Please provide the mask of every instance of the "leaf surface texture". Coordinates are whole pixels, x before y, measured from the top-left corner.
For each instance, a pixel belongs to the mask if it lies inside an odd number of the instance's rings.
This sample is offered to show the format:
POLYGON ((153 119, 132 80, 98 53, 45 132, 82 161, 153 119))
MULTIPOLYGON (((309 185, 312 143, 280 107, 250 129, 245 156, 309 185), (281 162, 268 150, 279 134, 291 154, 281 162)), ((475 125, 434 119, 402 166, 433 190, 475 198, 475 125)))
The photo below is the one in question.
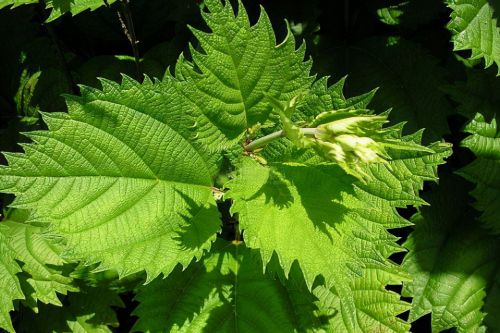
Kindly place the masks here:
POLYGON ((184 272, 177 268, 167 279, 158 279, 147 285, 139 288, 137 299, 140 303, 134 312, 139 318, 133 330, 147 332, 276 332, 315 331, 328 329, 328 322, 337 315, 334 308, 326 302, 322 302, 307 290, 300 271, 295 266, 285 287, 274 274, 263 274, 261 258, 257 251, 248 249, 243 245, 236 245, 219 240, 214 247, 214 251, 200 262, 194 263, 184 272))
POLYGON ((498 328, 497 304, 499 299, 498 290, 498 257, 500 250, 498 238, 490 234, 474 220, 476 214, 471 208, 463 209, 468 206, 467 184, 456 176, 441 177, 440 188, 433 188, 432 195, 427 198, 431 206, 423 208, 411 219, 415 224, 415 230, 404 244, 409 250, 402 267, 412 275, 413 281, 404 283, 403 295, 413 297, 409 320, 413 321, 428 313, 432 315, 432 331, 438 332, 455 327, 461 332, 471 332, 484 330, 483 320, 490 322, 489 328, 495 333, 498 328), (490 307, 485 309, 485 302, 490 307), (491 317, 485 313, 491 313, 491 317))
MULTIPOLYGON (((66 240, 66 257, 88 263, 101 262, 102 269, 116 269, 121 276, 144 270, 152 278, 163 272, 167 274, 180 262, 187 265, 194 256, 199 256, 204 248, 208 248, 218 226, 215 202, 211 194, 211 170, 207 165, 207 159, 189 139, 188 130, 183 131, 182 120, 172 125, 175 116, 182 112, 173 95, 157 90, 151 81, 141 85, 127 78, 122 85, 103 80, 104 91, 83 88, 82 97, 70 99, 68 114, 58 113, 44 114, 49 131, 30 132, 29 136, 35 142, 24 146, 26 154, 7 154, 10 166, 0 169, 1 185, 6 191, 18 194, 13 206, 34 209, 32 221, 50 222, 51 229, 66 240)), ((171 85, 163 88, 167 91, 174 89, 171 85)))
POLYGON ((477 114, 475 118, 466 126, 465 131, 472 134, 462 141, 461 145, 470 149, 476 155, 476 159, 471 163, 460 170, 459 174, 477 185, 471 193, 476 200, 474 207, 482 213, 480 220, 486 228, 490 229, 495 234, 500 234, 500 138, 495 117, 488 124, 482 115, 477 114))
POLYGON ((455 51, 468 50, 472 52, 470 59, 484 59, 486 68, 496 63, 498 73, 500 73, 500 29, 498 21, 498 17, 500 9, 497 1, 477 0, 447 0, 448 6, 452 9, 451 18, 447 28, 452 32, 452 39, 455 51))
MULTIPOLYGON (((259 249, 265 265, 276 254, 286 274, 296 260, 304 274, 306 282, 311 289, 317 276, 323 276, 325 288, 340 298, 339 309, 342 321, 338 328, 347 331, 369 331, 382 328, 391 331, 405 331, 405 324, 394 316, 406 310, 405 303, 384 289, 385 284, 399 284, 408 277, 386 258, 391 254, 402 250, 395 242, 396 238, 388 233, 386 229, 404 226, 408 223, 397 214, 396 208, 408 205, 420 205, 424 203, 417 195, 425 180, 435 180, 436 168, 450 152, 446 145, 437 144, 430 146, 436 153, 407 152, 401 153, 393 152, 393 159, 386 165, 380 163, 369 166, 366 171, 370 176, 370 181, 365 185, 349 176, 335 164, 324 163, 307 153, 297 158, 293 152, 289 153, 290 147, 284 144, 275 148, 275 154, 267 155, 268 165, 264 166, 246 156, 242 161, 235 179, 229 182, 227 196, 234 201, 232 212, 238 216, 246 244, 251 248, 259 249), (363 317, 363 307, 374 300, 390 303, 389 309, 392 313, 383 315, 374 320, 368 315, 363 317)), ((320 81, 317 87, 318 97, 307 100, 302 113, 305 118, 308 112, 312 115, 329 103, 329 109, 335 107, 334 103, 367 103, 370 95, 346 100, 342 93, 342 82, 328 88, 325 81, 320 81)), ((399 139, 420 143, 421 133, 399 139)))

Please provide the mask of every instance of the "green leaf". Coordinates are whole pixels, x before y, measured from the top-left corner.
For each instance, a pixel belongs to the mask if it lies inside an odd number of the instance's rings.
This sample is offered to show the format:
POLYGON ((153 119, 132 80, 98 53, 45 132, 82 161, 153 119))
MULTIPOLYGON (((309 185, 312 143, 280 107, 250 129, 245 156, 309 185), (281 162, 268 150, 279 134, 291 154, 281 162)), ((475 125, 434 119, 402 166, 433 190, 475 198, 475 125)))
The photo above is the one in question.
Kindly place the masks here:
POLYGON ((421 26, 426 25, 435 20, 439 19, 440 15, 446 8, 444 4, 440 1, 430 0, 399 0, 398 2, 390 1, 385 4, 381 1, 381 5, 385 6, 376 10, 380 21, 388 25, 397 25, 404 29, 415 29, 421 26))
POLYGON ((311 61, 303 62, 305 49, 303 45, 296 50, 293 36, 289 31, 284 40, 277 45, 275 36, 267 14, 263 9, 257 23, 251 27, 245 8, 239 3, 237 16, 228 1, 224 6, 220 0, 208 0, 204 2, 210 12, 201 12, 212 33, 191 29, 200 43, 200 49, 191 48, 193 63, 188 62, 181 56, 176 68, 176 76, 181 82, 181 91, 191 102, 193 107, 199 109, 221 132, 225 141, 240 139, 245 130, 260 122, 264 123, 268 118, 272 108, 264 97, 268 95, 283 102, 287 102, 301 93, 307 91, 313 79, 309 74, 311 61))
POLYGON ((44 119, 50 130, 28 133, 34 143, 24 145, 25 154, 5 154, 10 164, 0 168, 0 186, 5 192, 14 193, 17 197, 12 206, 33 210, 33 221, 48 222, 53 233, 63 237, 66 244, 64 256, 71 260, 82 260, 87 264, 101 262, 99 269, 115 269, 122 276, 145 270, 150 280, 161 273, 167 274, 179 263, 186 265, 208 248, 219 227, 218 216, 211 190, 211 174, 216 165, 206 152, 190 140, 192 121, 185 112, 186 108, 178 96, 171 80, 155 84, 147 80, 143 85, 125 77, 122 85, 103 80, 103 91, 82 86, 82 97, 68 97, 69 114, 57 113, 45 114, 44 119))
MULTIPOLYGON (((406 281, 410 278, 407 274, 400 272, 396 272, 392 269, 384 270, 374 266, 365 268, 364 276, 353 279, 350 287, 353 294, 357 325, 354 332, 398 332, 405 333, 409 331, 411 325, 396 316, 406 311, 410 308, 409 304, 401 300, 399 294, 385 289, 384 286, 391 284, 399 285, 402 281, 406 281)), ((319 298, 319 303, 321 307, 325 307, 329 309, 335 309, 339 314, 330 319, 327 332, 335 333, 338 332, 349 332, 350 329, 345 320, 345 309, 343 306, 344 301, 341 296, 332 289, 329 290, 321 285, 313 291, 315 296, 319 298)))
POLYGON ((377 14, 381 22, 382 22, 388 25, 399 25, 400 23, 400 17, 405 13, 404 8, 405 7, 406 7, 408 3, 404 2, 399 4, 391 6, 381 8, 377 9, 377 14))
POLYGON ((487 70, 479 69, 480 70, 473 69, 467 70, 467 81, 459 81, 445 87, 445 91, 450 95, 453 100, 459 104, 457 110, 469 119, 473 119, 478 111, 489 121, 496 115, 500 114, 500 94, 497 93, 500 91, 500 77, 496 76, 496 72, 491 68, 487 70))
POLYGON ((490 229, 495 234, 500 234, 500 137, 495 118, 488 124, 482 115, 477 114, 473 120, 465 127, 465 132, 471 133, 472 135, 463 140, 461 145, 470 149, 477 157, 474 161, 459 171, 459 174, 477 185, 471 193, 476 200, 474 207, 482 213, 480 220, 486 228, 490 229))
POLYGON ((449 6, 452 10, 451 19, 447 27, 452 33, 452 39, 455 51, 468 50, 472 52, 470 58, 471 60, 484 58, 485 63, 485 67, 489 67, 494 63, 498 66, 497 72, 500 76, 500 30, 498 20, 499 11, 498 2, 485 0, 446 0, 449 6))
MULTIPOLYGON (((365 293, 353 294, 357 281, 368 288, 367 294, 374 298, 366 298, 367 303, 376 297, 384 286, 379 280, 372 280, 370 276, 378 276, 378 271, 387 272, 392 276, 394 285, 402 282, 397 267, 385 258, 392 253, 401 251, 395 240, 385 229, 404 226, 406 222, 396 213, 395 208, 423 204, 417 196, 424 179, 435 179, 436 166, 449 151, 422 157, 403 157, 390 163, 391 167, 380 164, 373 165, 367 172, 373 177, 367 185, 353 184, 353 179, 346 175, 336 164, 310 165, 291 163, 273 163, 268 167, 262 166, 247 157, 243 160, 238 176, 226 185, 231 189, 226 196, 235 201, 231 211, 238 214, 241 227, 244 231, 245 242, 250 248, 259 248, 265 264, 276 253, 286 273, 294 262, 298 261, 310 288, 318 275, 323 276, 327 288, 333 288, 340 299, 342 315, 345 319, 346 331, 355 331, 369 325, 359 318, 356 297, 368 297, 365 293)), ((400 303, 392 309, 393 316, 388 326, 397 331, 403 330, 395 316, 404 305, 400 303)))
POLYGON ((77 82, 85 85, 94 86, 99 84, 99 78, 103 78, 115 81, 120 81, 123 74, 130 76, 136 75, 136 68, 134 58, 130 56, 116 55, 111 56, 107 55, 97 56, 90 59, 79 67, 77 71, 77 82))
POLYGON ((65 109, 64 99, 60 95, 71 92, 71 88, 64 73, 61 69, 48 67, 36 72, 31 75, 27 69, 23 70, 21 78, 20 86, 16 95, 15 102, 16 102, 19 114, 38 120, 40 109, 46 112, 52 112, 61 111, 65 109))
MULTIPOLYGON (((2 55, 2 71, 5 75, 4 81, 9 83, 4 92, 11 95, 19 116, 25 117, 38 118, 40 109, 46 112, 64 111, 66 106, 61 95, 71 91, 71 80, 65 73, 64 65, 59 61, 58 50, 51 39, 43 37, 42 30, 28 24, 29 18, 14 16, 11 25, 17 26, 17 29, 13 28, 7 29, 1 27, 2 37, 6 37, 5 43, 9 44, 9 54, 2 55), (20 33, 25 29, 42 36, 27 38, 20 33), (20 28, 26 24, 27 28, 20 28), (9 33, 9 37, 4 36, 9 33), (16 37, 20 39, 14 41, 16 37), (12 59, 16 59, 15 63, 12 59)), ((32 12, 32 8, 23 8, 12 12, 12 16, 17 12, 32 12)), ((65 59, 74 59, 74 55, 70 53, 65 53, 65 59)), ((4 17, 0 18, 3 24, 4 17)), ((8 20, 5 25, 9 24, 8 20)))
POLYGON ((257 251, 248 249, 243 244, 237 245, 220 241, 214 245, 214 251, 201 262, 191 264, 185 272, 178 267, 167 279, 158 279, 147 285, 139 288, 137 298, 140 303, 134 312, 139 318, 132 331, 151 332, 275 332, 318 331, 326 326, 331 319, 339 316, 324 299, 323 303, 308 291, 296 264, 285 287, 272 275, 263 273, 261 260, 257 251))
POLYGON ((16 299, 25 299, 16 274, 22 271, 15 261, 15 252, 9 247, 7 232, 7 227, 0 221, 0 301, 0 328, 4 329, 11 333, 15 332, 11 322, 9 312, 14 310, 12 302, 16 299))
MULTIPOLYGON (((72 15, 76 15, 86 10, 94 10, 106 4, 106 2, 102 0, 46 0, 46 7, 52 10, 46 22, 50 22, 69 12, 72 15)), ((117 0, 107 0, 107 4, 111 5, 117 0)))
MULTIPOLYGON (((323 275, 327 288, 333 287, 340 299, 342 316, 347 316, 346 331, 355 331, 358 327, 354 296, 350 284, 355 278, 364 275, 365 264, 374 263, 376 267, 388 266, 396 270, 383 256, 374 244, 378 241, 387 252, 392 245, 392 251, 397 251, 398 247, 382 226, 360 217, 357 221, 354 216, 348 216, 350 210, 354 214, 373 215, 377 217, 380 211, 364 212, 353 195, 351 180, 338 166, 309 167, 302 165, 285 164, 275 165, 271 168, 262 166, 250 159, 244 159, 237 178, 228 184, 230 190, 227 196, 235 201, 231 211, 238 214, 241 227, 244 231, 245 242, 250 248, 259 248, 265 264, 276 253, 286 273, 288 273, 293 263, 298 261, 310 289, 317 275, 323 275), (363 233, 363 228, 372 229, 372 233, 363 233), (363 249, 363 253, 355 249, 363 249)), ((397 220, 395 216, 387 219, 397 220)))
MULTIPOLYGON (((366 184, 356 182, 335 164, 323 163, 306 152, 301 155, 299 149, 290 148, 291 144, 285 142, 266 155, 269 165, 263 166, 249 158, 244 158, 239 166, 235 179, 227 183, 228 191, 225 196, 233 200, 232 213, 238 216, 247 246, 260 250, 265 265, 275 252, 286 274, 296 260, 304 273, 307 284, 310 288, 318 276, 324 277, 326 289, 332 289, 338 297, 345 331, 357 331, 380 326, 383 318, 387 319, 386 326, 396 331, 404 331, 404 326, 395 318, 399 310, 404 311, 404 302, 396 301, 390 308, 391 316, 380 314, 375 323, 362 316, 361 304, 378 298, 385 285, 382 280, 372 280, 371 276, 388 274, 392 279, 391 283, 398 285, 405 277, 387 257, 391 254, 402 250, 395 242, 396 238, 390 235, 385 229, 405 226, 409 223, 398 215, 396 208, 425 203, 418 196, 425 180, 436 180, 436 168, 451 152, 448 145, 437 143, 428 147, 435 152, 394 150, 388 148, 389 162, 371 164, 363 168, 369 179, 366 184), (367 287, 366 293, 354 293, 357 281, 367 287)), ((306 100, 301 110, 303 118, 313 117, 323 111, 334 109, 337 105, 350 104, 367 105, 371 94, 346 100, 342 93, 343 81, 328 89, 324 80, 313 91, 324 92, 317 97, 306 100)), ((394 141, 420 146, 422 131, 405 137, 396 131, 394 141)))
POLYGON ((66 299, 64 307, 57 307, 49 305, 44 305, 40 307, 40 312, 37 314, 29 310, 25 310, 21 313, 23 319, 20 323, 19 332, 37 332, 41 333, 64 332, 87 333, 112 333, 111 327, 118 327, 118 320, 115 312, 111 307, 123 307, 124 305, 119 296, 113 291, 101 288, 86 288, 77 293, 70 293, 66 299))
MULTIPOLYGON (((52 9, 48 18, 47 17, 47 22, 53 21, 68 12, 72 15, 76 15, 86 10, 94 10, 100 7, 105 5, 105 1, 101 0, 49 0, 45 1, 47 9, 52 9)), ((37 0, 0 0, 0 9, 7 6, 11 6, 13 8, 23 5, 28 4, 36 4, 40 2, 37 0)), ((107 0, 107 4, 111 4, 117 0, 107 0)))
POLYGON ((472 332, 484 330, 483 323, 494 332, 498 330, 499 324, 496 305, 500 303, 500 295, 498 289, 500 266, 497 259, 500 254, 498 234, 499 230, 498 185, 500 143, 495 120, 488 124, 479 113, 466 127, 465 131, 473 134, 461 143, 476 153, 477 159, 458 172, 477 186, 471 193, 476 199, 475 208, 481 211, 480 223, 475 222, 476 214, 468 205, 470 200, 467 194, 467 184, 455 176, 442 179, 439 188, 431 189, 429 200, 431 207, 423 209, 411 219, 417 226, 405 245, 410 251, 404 260, 403 267, 414 277, 413 281, 404 285, 403 295, 413 297, 413 305, 409 319, 413 321, 431 311, 433 330, 436 332, 457 326, 459 332, 472 332))
POLYGON ((141 65, 144 73, 151 77, 163 78, 169 66, 174 65, 179 55, 186 46, 188 42, 187 38, 182 34, 176 34, 172 40, 158 44, 147 51, 144 55, 141 65))
POLYGON ((7 6, 10 6, 11 9, 25 4, 34 4, 38 3, 38 0, 0 0, 0 9, 1 9, 7 6))
MULTIPOLYGON (((485 316, 484 301, 491 306, 499 302, 498 290, 494 292, 495 281, 499 279, 499 267, 500 243, 498 237, 490 235, 474 221, 475 212, 468 207, 467 184, 456 176, 445 176, 440 181, 440 186, 432 188, 427 199, 431 206, 423 208, 412 219, 416 228, 404 245, 409 251, 404 260, 403 267, 413 276, 413 281, 404 283, 403 296, 413 297, 409 320, 414 321, 428 313, 432 313, 432 332, 439 332, 456 326, 459 332, 482 332, 481 323, 485 316)), ((498 308, 491 308, 487 310, 491 315, 491 332, 498 331, 498 308)))
POLYGON ((13 216, 11 212, 8 218, 2 222, 8 229, 7 233, 9 245, 14 252, 16 261, 21 261, 21 268, 23 272, 21 280, 26 302, 35 312, 38 311, 37 301, 48 304, 63 306, 56 293, 65 294, 69 291, 78 291, 78 289, 73 283, 72 278, 68 277, 68 272, 64 272, 64 267, 65 261, 60 258, 61 246, 50 242, 44 237, 42 228, 29 225, 23 222, 24 218, 17 218, 20 214, 16 212, 13 216))

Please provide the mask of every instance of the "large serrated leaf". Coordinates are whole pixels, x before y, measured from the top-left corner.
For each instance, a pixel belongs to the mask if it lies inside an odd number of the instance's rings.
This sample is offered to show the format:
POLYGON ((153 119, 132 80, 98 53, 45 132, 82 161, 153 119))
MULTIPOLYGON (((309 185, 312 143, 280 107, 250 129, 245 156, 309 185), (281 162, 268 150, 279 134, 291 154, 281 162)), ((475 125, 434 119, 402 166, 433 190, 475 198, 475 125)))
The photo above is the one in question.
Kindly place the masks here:
MULTIPOLYGON (((388 327, 396 331, 405 331, 404 325, 395 318, 399 310, 404 311, 406 304, 396 301, 390 306, 392 317, 383 315, 378 318, 393 318, 384 324, 380 321, 373 322, 362 316, 361 298, 367 301, 385 293, 383 279, 374 282, 368 275, 392 274, 396 285, 406 277, 386 257, 402 250, 395 242, 396 238, 389 234, 385 229, 404 226, 408 223, 397 214, 396 207, 417 206, 425 203, 418 196, 425 180, 436 180, 436 168, 450 153, 449 145, 437 143, 428 147, 435 152, 388 150, 392 158, 386 163, 372 164, 365 169, 370 178, 365 184, 357 182, 334 164, 324 163, 308 154, 295 154, 290 142, 275 146, 271 154, 267 154, 268 165, 264 166, 249 158, 243 158, 235 179, 226 184, 229 189, 226 196, 234 201, 232 212, 238 215, 246 244, 251 248, 259 248, 265 264, 275 252, 286 274, 296 260, 304 273, 307 284, 311 287, 318 276, 323 276, 327 288, 337 295, 341 314, 344 319, 342 329, 351 332, 362 330, 368 332, 375 327, 388 327), (367 294, 355 293, 357 281, 368 286, 367 294)), ((302 117, 314 116, 323 111, 333 109, 338 105, 367 105, 371 95, 346 100, 342 93, 342 82, 302 105, 302 117)), ((420 146, 422 132, 418 132, 413 135, 393 139, 420 146)), ((315 91, 321 92, 320 86, 325 88, 324 81, 315 91)))
POLYGON ((432 329, 436 332, 455 327, 460 332, 472 332, 484 330, 484 324, 493 332, 498 331, 499 323, 497 312, 500 301, 498 286, 500 267, 498 260, 500 249, 498 236, 499 230, 499 173, 500 146, 495 118, 489 123, 479 114, 465 127, 465 131, 473 134, 462 141, 462 145, 472 150, 478 158, 458 172, 477 186, 471 193, 477 199, 474 205, 481 213, 479 220, 482 225, 476 221, 476 213, 469 207, 470 199, 467 195, 467 184, 455 176, 448 176, 442 180, 439 188, 432 190, 428 200, 432 206, 423 209, 412 218, 417 227, 404 245, 410 250, 403 263, 403 267, 414 277, 413 281, 405 284, 402 295, 413 297, 413 302, 409 320, 413 321, 428 313, 432 313, 432 329))
POLYGON ((214 251, 202 261, 191 265, 186 271, 176 270, 166 280, 158 279, 147 285, 139 288, 137 299, 140 303, 134 312, 139 318, 133 330, 144 332, 296 332, 315 332, 327 330, 329 321, 338 316, 336 312, 321 295, 319 299, 307 291, 299 270, 295 266, 285 287, 275 278, 262 272, 262 263, 257 251, 248 249, 243 244, 237 245, 220 241, 214 247, 214 251))
POLYGON ((413 321, 431 312, 433 333, 456 327, 461 332, 479 332, 486 314, 483 308, 485 300, 492 308, 489 319, 493 333, 499 328, 498 309, 493 306, 499 302, 498 291, 495 295, 495 280, 498 281, 500 246, 497 237, 491 235, 474 220, 475 212, 468 207, 467 184, 456 176, 446 176, 441 179, 439 187, 434 187, 426 198, 430 202, 430 207, 425 207, 412 218, 416 228, 404 245, 410 250, 403 262, 403 268, 412 275, 413 281, 404 283, 403 295, 413 297, 409 320, 413 321))
MULTIPOLYGON (((404 225, 394 208, 412 204, 417 205, 422 203, 414 193, 418 191, 414 180, 407 178, 405 185, 404 176, 409 177, 411 173, 392 173, 384 166, 375 166, 371 171, 375 175, 371 185, 353 187, 352 178, 348 176, 336 165, 323 165, 315 166, 290 163, 278 163, 265 167, 250 159, 246 158, 240 168, 239 176, 226 185, 231 189, 226 195, 234 201, 232 212, 237 213, 243 230, 246 243, 250 248, 259 248, 265 264, 276 253, 286 273, 296 260, 299 264, 310 287, 320 274, 325 280, 327 288, 333 288, 339 299, 342 316, 347 319, 342 324, 346 331, 353 332, 368 327, 373 327, 373 323, 367 324, 358 313, 356 296, 369 301, 366 294, 353 292, 356 281, 369 286, 367 294, 373 297, 383 290, 383 284, 367 276, 369 270, 390 272, 396 276, 398 269, 385 258, 392 253, 402 251, 384 228, 404 225)), ((394 316, 405 309, 404 305, 395 303, 392 309, 393 316, 388 324, 393 330, 404 331, 394 316)), ((426 171, 424 162, 421 171, 432 178, 436 166, 426 171)), ((411 168, 418 159, 413 159, 407 163, 411 168)), ((401 283, 401 276, 394 283, 401 283)))
POLYGON ((82 97, 70 99, 69 114, 55 113, 43 115, 50 130, 29 133, 35 143, 24 145, 25 154, 6 154, 10 164, 0 169, 0 186, 6 191, 18 195, 12 206, 32 209, 34 220, 50 223, 51 230, 66 239, 66 257, 88 263, 101 262, 101 269, 116 269, 121 276, 144 270, 148 273, 150 279, 161 273, 168 274, 179 262, 187 265, 194 256, 199 256, 209 245, 219 227, 217 210, 211 192, 213 166, 203 152, 189 139, 189 116, 174 122, 183 112, 182 102, 177 100, 169 80, 161 90, 149 81, 141 85, 131 79, 124 79, 122 86, 103 80, 105 93, 90 89, 82 89, 82 97))
POLYGON ((116 0, 57 0, 47 0, 46 3, 47 8, 51 9, 51 13, 47 19, 47 23, 54 20, 67 13, 71 13, 71 15, 76 15, 84 11, 89 10, 94 10, 105 5, 110 5, 116 1, 116 0))
POLYGON ((498 21, 498 17, 500 9, 497 1, 479 0, 446 0, 449 6, 452 10, 451 19, 447 27, 452 33, 452 39, 455 51, 468 50, 472 52, 470 58, 474 60, 484 58, 485 66, 488 67, 495 63, 498 68, 498 72, 500 75, 500 30, 498 21))
POLYGON ((5 7, 9 6, 12 8, 27 4, 34 4, 38 2, 37 0, 0 0, 0 9, 5 7))
POLYGON ((21 275, 22 286, 26 300, 25 301, 34 311, 38 311, 38 301, 48 304, 63 306, 56 293, 65 295, 69 291, 78 291, 78 289, 69 276, 69 272, 64 267, 65 261, 60 258, 61 246, 44 238, 43 229, 39 227, 32 226, 23 222, 25 217, 23 212, 19 213, 15 212, 9 212, 9 217, 1 223, 7 227, 8 243, 14 252, 16 260, 21 262, 20 266, 24 274, 21 275))
POLYGON ((276 38, 266 12, 262 10, 258 22, 252 27, 243 4, 239 4, 236 16, 229 2, 224 5, 218 0, 203 1, 210 12, 203 12, 203 17, 212 32, 208 33, 192 29, 200 44, 201 50, 191 49, 193 64, 181 58, 176 67, 176 76, 180 79, 183 93, 192 103, 193 107, 198 108, 222 133, 227 141, 239 138, 245 130, 258 122, 263 123, 268 117, 272 108, 264 98, 265 93, 285 102, 308 89, 313 79, 309 74, 311 61, 303 62, 305 51, 303 46, 296 50, 293 35, 289 32, 284 41, 276 46, 276 38))
POLYGON ((15 252, 9 247, 6 233, 8 232, 6 227, 0 221, 0 328, 7 330, 9 332, 14 332, 9 313, 10 311, 14 310, 13 304, 13 300, 18 299, 23 299, 24 297, 16 274, 21 271, 19 266, 15 261, 15 252))
POLYGON ((489 229, 495 234, 500 234, 500 136, 495 119, 494 117, 490 123, 486 122, 482 115, 477 114, 473 120, 466 126, 465 131, 473 134, 462 141, 461 145, 470 149, 477 157, 474 161, 460 170, 459 174, 477 185, 471 193, 476 200, 474 207, 482 212, 480 219, 484 226, 489 229))
POLYGON ((119 308, 125 306, 117 293, 108 289, 100 288, 84 288, 78 293, 70 293, 66 298, 64 307, 57 307, 50 305, 44 305, 40 307, 40 312, 36 314, 30 310, 22 309, 23 320, 19 323, 18 333, 31 332, 44 333, 63 332, 86 333, 109 333, 113 332, 111 327, 118 327, 118 320, 113 307, 119 308))
MULTIPOLYGON (((46 0, 46 7, 51 10, 47 22, 55 20, 67 13, 71 13, 71 15, 76 15, 86 10, 94 10, 98 8, 107 4, 109 5, 115 2, 117 0, 106 0, 108 1, 100 0, 46 0)), ((36 4, 40 2, 36 0, 0 0, 0 9, 9 5, 12 9, 21 5, 32 4, 36 4)))

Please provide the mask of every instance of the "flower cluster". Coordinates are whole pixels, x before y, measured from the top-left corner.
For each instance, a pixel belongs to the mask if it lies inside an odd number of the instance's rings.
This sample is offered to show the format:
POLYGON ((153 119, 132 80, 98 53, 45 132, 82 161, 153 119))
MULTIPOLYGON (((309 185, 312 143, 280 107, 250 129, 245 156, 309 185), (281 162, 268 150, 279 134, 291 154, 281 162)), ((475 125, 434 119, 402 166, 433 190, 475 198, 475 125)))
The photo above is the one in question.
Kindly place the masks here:
POLYGON ((363 170, 363 166, 370 163, 386 163, 389 158, 384 148, 383 140, 384 134, 389 131, 382 129, 382 125, 387 122, 386 116, 366 115, 354 116, 340 119, 325 123, 317 126, 313 137, 305 137, 317 152, 325 158, 336 162, 347 172, 359 178, 367 175, 363 170))
POLYGON ((432 153, 432 150, 410 141, 396 140, 401 127, 383 127, 388 121, 388 112, 377 115, 372 114, 370 110, 352 108, 326 111, 319 114, 309 122, 296 123, 291 120, 300 99, 299 95, 284 105, 273 97, 267 96, 281 120, 282 130, 273 133, 253 141, 245 146, 246 151, 255 151, 275 139, 286 136, 297 148, 309 148, 313 149, 326 160, 335 162, 347 172, 362 181, 366 181, 369 176, 366 171, 369 164, 384 163, 389 166, 388 162, 391 158, 386 149, 419 151, 432 153))

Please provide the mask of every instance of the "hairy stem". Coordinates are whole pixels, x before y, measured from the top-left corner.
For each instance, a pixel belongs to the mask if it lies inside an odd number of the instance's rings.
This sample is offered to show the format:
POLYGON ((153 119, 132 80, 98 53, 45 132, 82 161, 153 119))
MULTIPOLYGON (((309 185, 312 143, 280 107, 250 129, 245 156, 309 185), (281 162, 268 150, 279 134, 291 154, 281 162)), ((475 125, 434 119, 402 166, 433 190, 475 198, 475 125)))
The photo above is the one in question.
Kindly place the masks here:
MULTIPOLYGON (((266 145, 270 142, 285 136, 285 132, 282 130, 280 130, 255 140, 244 146, 245 150, 248 151, 253 151, 266 145)), ((313 136, 316 134, 317 130, 316 128, 299 128, 300 132, 307 136, 313 136)))
POLYGON ((136 68, 136 79, 140 81, 141 79, 140 59, 138 46, 139 42, 136 37, 135 32, 132 16, 129 6, 129 0, 122 0, 121 2, 123 10, 123 14, 119 11, 117 12, 119 20, 125 35, 129 41, 131 45, 135 62, 136 68))

